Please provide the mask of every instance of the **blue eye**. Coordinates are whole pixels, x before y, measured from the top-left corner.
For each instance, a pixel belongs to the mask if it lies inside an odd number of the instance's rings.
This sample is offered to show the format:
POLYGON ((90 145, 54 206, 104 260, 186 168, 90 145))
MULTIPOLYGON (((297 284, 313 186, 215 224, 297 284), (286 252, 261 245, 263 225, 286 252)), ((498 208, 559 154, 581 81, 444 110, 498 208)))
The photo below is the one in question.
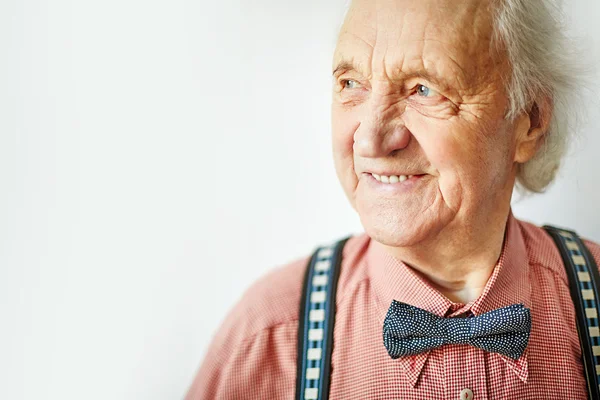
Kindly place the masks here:
POLYGON ((423 85, 418 85, 417 89, 417 93, 422 96, 424 97, 428 97, 432 91, 433 93, 434 91, 423 85))
POLYGON ((343 82, 345 90, 346 89, 352 89, 356 88, 357 82, 353 80, 344 80, 343 82))

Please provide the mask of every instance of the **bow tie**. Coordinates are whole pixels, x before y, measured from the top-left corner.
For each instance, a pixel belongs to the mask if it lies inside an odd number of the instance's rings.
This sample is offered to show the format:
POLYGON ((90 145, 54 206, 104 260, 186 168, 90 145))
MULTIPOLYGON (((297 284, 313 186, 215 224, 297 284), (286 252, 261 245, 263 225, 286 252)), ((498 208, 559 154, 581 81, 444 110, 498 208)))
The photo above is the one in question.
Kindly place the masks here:
POLYGON ((488 312, 476 317, 466 318, 445 318, 408 304, 393 300, 385 318, 383 326, 383 336, 384 344, 390 356, 394 359, 404 356, 412 355, 428 351, 446 344, 469 344, 487 351, 502 354, 516 360, 521 356, 528 343, 531 326, 530 309, 526 308, 521 304, 515 304, 488 312))

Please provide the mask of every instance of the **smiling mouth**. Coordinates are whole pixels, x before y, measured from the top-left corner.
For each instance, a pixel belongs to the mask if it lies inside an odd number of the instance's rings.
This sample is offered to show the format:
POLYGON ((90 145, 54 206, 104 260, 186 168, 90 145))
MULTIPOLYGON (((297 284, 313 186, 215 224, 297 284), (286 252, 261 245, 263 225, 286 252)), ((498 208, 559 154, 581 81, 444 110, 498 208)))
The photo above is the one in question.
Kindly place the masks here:
POLYGON ((423 176, 423 174, 419 175, 390 175, 392 176, 379 175, 371 173, 370 175, 372 176, 378 181, 382 183, 395 184, 393 183, 403 182, 411 179, 412 178, 418 178, 422 176, 423 176))

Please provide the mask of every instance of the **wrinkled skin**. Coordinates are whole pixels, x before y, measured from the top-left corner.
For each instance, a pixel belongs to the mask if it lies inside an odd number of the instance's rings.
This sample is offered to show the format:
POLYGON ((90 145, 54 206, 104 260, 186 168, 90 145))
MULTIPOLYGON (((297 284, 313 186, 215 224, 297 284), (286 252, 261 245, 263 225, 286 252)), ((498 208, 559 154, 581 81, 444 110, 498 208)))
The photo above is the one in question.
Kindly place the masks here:
POLYGON ((333 61, 334 79, 332 110, 333 153, 338 177, 346 194, 369 236, 393 255, 407 263, 423 274, 451 299, 466 300, 476 296, 487 280, 500 254, 518 164, 527 161, 535 154, 548 125, 533 113, 524 113, 513 122, 505 119, 508 102, 502 80, 511 72, 504 53, 491 51, 492 20, 489 2, 480 0, 355 0, 341 30, 333 61), (377 189, 371 172, 387 175, 422 175, 410 189, 400 193, 377 189))

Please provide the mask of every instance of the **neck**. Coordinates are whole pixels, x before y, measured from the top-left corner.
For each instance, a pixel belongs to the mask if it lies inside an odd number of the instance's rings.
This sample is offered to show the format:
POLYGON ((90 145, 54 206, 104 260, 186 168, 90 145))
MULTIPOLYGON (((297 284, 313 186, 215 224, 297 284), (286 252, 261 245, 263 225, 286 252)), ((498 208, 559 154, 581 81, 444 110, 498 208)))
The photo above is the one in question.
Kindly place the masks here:
POLYGON ((465 304, 475 300, 480 296, 499 259, 504 242, 504 238, 510 209, 510 204, 507 209, 499 212, 478 225, 473 222, 460 224, 460 226, 449 226, 440 232, 433 240, 408 247, 396 247, 384 246, 393 257, 404 262, 426 281, 452 301, 465 304))

